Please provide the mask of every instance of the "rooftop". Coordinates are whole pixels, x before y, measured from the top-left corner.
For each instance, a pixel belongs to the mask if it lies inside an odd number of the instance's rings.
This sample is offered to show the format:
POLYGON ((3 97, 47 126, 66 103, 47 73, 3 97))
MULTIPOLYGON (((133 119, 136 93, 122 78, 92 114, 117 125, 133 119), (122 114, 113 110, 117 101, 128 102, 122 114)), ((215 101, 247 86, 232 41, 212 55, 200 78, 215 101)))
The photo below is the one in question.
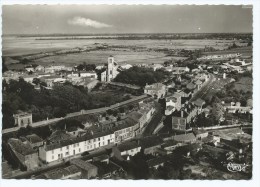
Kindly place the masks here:
POLYGON ((139 140, 139 145, 140 143, 141 147, 145 149, 146 148, 157 146, 163 144, 163 141, 160 137, 156 136, 149 136, 151 137, 146 137, 139 140))
POLYGON ((38 143, 43 141, 39 136, 35 134, 30 134, 32 135, 27 135, 26 138, 30 143, 38 143))
POLYGON ((94 162, 93 165, 95 165, 98 169, 98 174, 101 176, 111 173, 120 169, 121 169, 121 167, 117 165, 112 162, 107 163, 103 162, 94 162))
POLYGON ((51 143, 59 143, 60 141, 67 140, 71 139, 72 137, 71 135, 66 133, 66 131, 62 130, 56 130, 56 131, 52 133, 48 139, 51 143))
POLYGON ((98 168, 94 165, 88 162, 86 162, 80 159, 73 159, 69 162, 72 164, 84 170, 88 171, 94 169, 98 168))
POLYGON ((25 143, 22 142, 22 141, 18 139, 10 138, 8 141, 8 143, 14 151, 19 153, 25 156, 28 155, 33 154, 38 152, 32 148, 29 144, 25 143))
POLYGON ((152 167, 166 162, 170 159, 168 155, 164 155, 166 156, 162 156, 155 158, 151 159, 147 161, 146 160, 148 167, 152 167))
POLYGON ((136 141, 128 141, 126 142, 125 142, 121 144, 120 144, 117 146, 120 151, 122 152, 128 150, 129 150, 140 147, 136 141))
POLYGON ((164 86, 165 88, 165 85, 161 83, 154 83, 156 84, 146 85, 145 88, 147 90, 158 90, 163 88, 164 86))
POLYGON ((33 114, 26 112, 24 112, 19 110, 16 115, 15 113, 14 116, 15 117, 21 117, 30 116, 33 114))
POLYGON ((188 134, 184 134, 176 135, 173 137, 175 141, 181 142, 182 141, 191 141, 196 139, 195 135, 192 133, 186 133, 188 134))
POLYGON ((193 103, 193 104, 199 107, 202 107, 205 103, 205 101, 203 99, 199 98, 191 103, 193 103))
POLYGON ((144 115, 136 111, 132 111, 134 112, 129 113, 127 116, 131 119, 137 122, 139 122, 140 118, 144 115))

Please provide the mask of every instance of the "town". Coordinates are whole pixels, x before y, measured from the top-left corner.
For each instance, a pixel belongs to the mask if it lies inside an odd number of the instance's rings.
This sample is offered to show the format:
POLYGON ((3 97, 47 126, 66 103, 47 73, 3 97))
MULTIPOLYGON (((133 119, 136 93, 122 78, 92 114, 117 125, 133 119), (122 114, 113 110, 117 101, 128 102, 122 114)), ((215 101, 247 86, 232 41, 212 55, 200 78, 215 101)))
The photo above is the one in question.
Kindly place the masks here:
POLYGON ((14 182, 21 186, 24 178, 33 185, 53 184, 61 179, 69 185, 72 179, 85 179, 74 181, 86 184, 98 185, 99 180, 107 180, 106 185, 115 180, 139 180, 159 180, 166 185, 162 180, 188 180, 193 183, 197 180, 209 181, 216 180, 238 180, 251 182, 256 178, 255 149, 257 144, 253 146, 253 138, 257 129, 254 115, 257 110, 253 104, 253 86, 253 71, 255 73, 255 36, 253 36, 253 12, 252 5, 205 5, 151 5, 61 4, 9 5, 2 6, 2 160, 2 180, 14 182))
MULTIPOLYGON (((212 175, 215 166, 219 168, 221 176, 228 179, 230 174, 223 174, 227 163, 234 160, 242 163, 251 159, 252 155, 250 151, 252 145, 250 132, 252 123, 252 98, 247 92, 245 98, 236 98, 233 93, 224 94, 240 77, 251 76, 252 64, 250 57, 244 57, 239 54, 229 54, 231 55, 203 56, 198 58, 195 67, 181 66, 176 63, 142 65, 118 64, 113 56, 109 56, 103 66, 84 65, 72 67, 61 65, 42 66, 28 65, 21 71, 6 70, 3 74, 3 89, 6 94, 19 91, 22 98, 28 97, 28 91, 52 94, 56 90, 68 86, 75 89, 80 89, 88 93, 98 89, 104 92, 111 90, 122 91, 128 94, 122 101, 103 106, 99 108, 88 109, 86 106, 70 113, 57 111, 58 115, 42 119, 34 117, 36 111, 30 110, 19 110, 10 117, 14 119, 3 131, 3 178, 61 179, 77 179, 81 178, 94 179, 123 178, 127 179, 150 178, 188 178, 192 175, 197 178, 202 179, 212 175), (126 77, 130 71, 143 74, 147 71, 155 76, 157 72, 161 75, 159 82, 149 83, 138 82, 130 77, 126 77), (170 174, 164 175, 169 170, 173 170, 170 174)), ((250 177, 249 167, 247 169, 245 177, 250 177)), ((63 88, 62 93, 66 94, 67 90, 63 88)))

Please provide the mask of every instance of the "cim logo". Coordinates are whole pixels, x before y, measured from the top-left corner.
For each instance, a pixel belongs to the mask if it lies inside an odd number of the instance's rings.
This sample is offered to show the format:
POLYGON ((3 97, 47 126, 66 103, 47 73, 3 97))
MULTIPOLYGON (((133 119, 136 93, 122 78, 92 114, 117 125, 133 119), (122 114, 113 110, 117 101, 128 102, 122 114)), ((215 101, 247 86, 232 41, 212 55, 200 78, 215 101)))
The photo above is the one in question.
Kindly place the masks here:
POLYGON ((232 162, 228 163, 227 167, 228 171, 235 172, 241 172, 241 171, 245 172, 245 170, 248 165, 244 164, 246 163, 242 164, 230 163, 232 162))

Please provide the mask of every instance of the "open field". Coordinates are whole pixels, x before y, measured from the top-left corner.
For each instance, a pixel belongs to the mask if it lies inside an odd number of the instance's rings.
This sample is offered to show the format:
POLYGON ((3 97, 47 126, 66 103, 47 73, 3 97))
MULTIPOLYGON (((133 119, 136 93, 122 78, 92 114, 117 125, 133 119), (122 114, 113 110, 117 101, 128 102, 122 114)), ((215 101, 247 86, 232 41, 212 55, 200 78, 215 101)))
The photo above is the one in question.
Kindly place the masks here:
POLYGON ((242 48, 238 48, 229 50, 222 51, 208 52, 204 52, 203 55, 217 55, 226 54, 239 53, 243 55, 244 56, 252 56, 253 52, 252 54, 252 47, 240 47, 242 48))
MULTIPOLYGON (((69 66, 73 66, 85 62, 88 64, 105 64, 108 56, 113 55, 119 64, 143 64, 162 63, 168 60, 174 59, 175 60, 183 59, 183 57, 174 57, 166 56, 164 52, 157 52, 153 50, 162 49, 169 49, 173 50, 178 49, 186 49, 191 50, 198 49, 202 49, 206 46, 222 50, 225 49, 235 41, 233 40, 216 40, 200 39, 196 40, 192 39, 182 40, 184 39, 176 40, 165 39, 159 40, 154 40, 150 39, 144 40, 128 40, 106 39, 96 39, 90 38, 73 40, 58 40, 54 39, 42 40, 36 40, 38 37, 18 37, 3 37, 3 56, 6 57, 6 64, 9 69, 22 69, 25 65, 19 64, 17 60, 12 59, 13 56, 17 56, 63 50, 61 49, 70 49, 78 47, 93 47, 97 44, 105 44, 109 46, 108 49, 102 50, 100 49, 87 52, 75 53, 43 57, 35 60, 35 64, 38 64, 46 66, 54 63, 57 64, 63 64, 69 66)), ((233 51, 243 53, 252 54, 252 48, 239 48, 233 51)), ((231 53, 231 51, 220 51, 215 53, 231 53)), ((239 45, 246 45, 243 43, 235 42, 239 45)))
POLYGON ((167 60, 172 59, 184 59, 181 57, 165 57, 165 54, 158 52, 144 52, 128 51, 106 50, 98 50, 100 51, 82 52, 84 53, 71 54, 61 55, 46 57, 39 59, 35 60, 35 64, 48 65, 53 63, 51 62, 55 62, 55 64, 62 64, 71 65, 80 64, 84 62, 88 64, 103 64, 107 62, 107 57, 111 55, 113 55, 114 56, 116 61, 120 64, 128 63, 129 64, 136 64, 143 63, 147 64, 158 63, 162 63, 167 60))
MULTIPOLYGON (((188 40, 190 39, 182 40, 184 39, 176 40, 154 40, 150 39, 144 40, 128 40, 106 39, 92 39, 68 40, 35 40, 39 37, 23 37, 7 36, 3 38, 2 46, 3 45, 2 51, 3 56, 17 56, 42 52, 46 52, 64 49, 79 47, 90 46, 96 43, 112 45, 131 46, 142 47, 156 49, 161 49, 165 48, 172 49, 191 49, 189 50, 205 48, 205 46, 212 47, 219 49, 225 49, 235 41, 231 40, 206 40, 208 39, 202 40, 201 39, 195 40, 194 39, 188 40)), ((244 43, 240 43, 237 40, 238 45, 244 45, 244 43)))

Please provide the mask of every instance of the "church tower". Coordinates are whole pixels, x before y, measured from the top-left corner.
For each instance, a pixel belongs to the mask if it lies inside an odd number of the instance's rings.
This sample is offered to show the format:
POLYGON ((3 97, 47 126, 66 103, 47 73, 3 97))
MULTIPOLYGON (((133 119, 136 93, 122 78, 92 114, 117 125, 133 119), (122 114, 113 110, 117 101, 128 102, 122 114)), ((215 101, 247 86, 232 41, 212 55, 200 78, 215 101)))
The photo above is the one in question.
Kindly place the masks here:
POLYGON ((107 82, 110 82, 114 77, 114 58, 115 57, 111 56, 109 57, 108 58, 107 74, 107 82))

